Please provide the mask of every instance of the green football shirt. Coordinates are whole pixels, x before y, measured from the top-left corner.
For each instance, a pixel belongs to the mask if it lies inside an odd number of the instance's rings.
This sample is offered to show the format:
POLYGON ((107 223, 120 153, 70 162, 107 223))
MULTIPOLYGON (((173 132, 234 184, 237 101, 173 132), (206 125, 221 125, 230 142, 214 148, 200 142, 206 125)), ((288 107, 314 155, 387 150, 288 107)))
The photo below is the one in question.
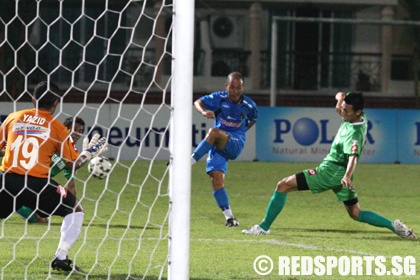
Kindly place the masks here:
POLYGON ((323 162, 333 163, 339 165, 343 166, 347 166, 349 156, 356 154, 359 160, 362 153, 366 137, 367 129, 367 119, 365 115, 362 115, 363 121, 355 123, 342 122, 333 142, 331 146, 330 152, 325 158, 323 162))
POLYGON ((70 180, 72 177, 72 170, 67 164, 60 156, 58 152, 52 156, 51 169, 51 177, 53 177, 55 176, 62 171, 64 172, 64 175, 66 179, 70 180))
POLYGON ((363 121, 356 123, 342 122, 333 142, 331 146, 330 152, 316 169, 308 169, 303 171, 309 188, 312 193, 320 193, 329 190, 333 190, 339 201, 348 201, 357 197, 357 195, 354 189, 347 188, 342 186, 341 180, 345 174, 347 167, 349 156, 356 154, 359 158, 362 153, 367 131, 367 119, 365 115, 363 115, 363 121))

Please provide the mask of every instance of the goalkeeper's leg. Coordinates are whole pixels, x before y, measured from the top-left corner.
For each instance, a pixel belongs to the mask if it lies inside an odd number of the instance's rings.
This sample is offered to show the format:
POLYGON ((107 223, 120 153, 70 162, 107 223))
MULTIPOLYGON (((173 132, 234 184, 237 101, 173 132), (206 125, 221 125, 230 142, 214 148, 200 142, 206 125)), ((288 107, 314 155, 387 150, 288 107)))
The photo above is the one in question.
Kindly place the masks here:
POLYGON ((49 219, 45 217, 45 218, 40 216, 31 209, 29 207, 23 206, 18 210, 16 211, 19 215, 25 219, 30 223, 48 223, 48 221, 49 219))
POLYGON ((37 222, 37 218, 33 210, 25 206, 22 206, 21 208, 16 211, 21 217, 25 219, 30 223, 35 223, 37 222))
POLYGON ((40 206, 40 210, 44 213, 49 213, 63 217, 59 244, 53 259, 51 263, 51 267, 56 270, 70 271, 74 270, 81 271, 68 257, 69 250, 71 249, 81 233, 84 217, 83 209, 82 207, 73 194, 54 181, 50 180, 51 184, 42 194, 39 198, 40 206))
POLYGON ((79 236, 81 232, 81 228, 83 223, 84 217, 84 212, 74 212, 64 217, 61 228, 61 232, 60 241, 55 255, 58 259, 62 260, 66 259, 69 251, 79 236))
POLYGON ((51 264, 51 267, 56 270, 70 271, 73 270, 80 271, 79 267, 73 265, 72 261, 68 259, 68 253, 78 238, 80 234, 83 223, 84 218, 84 214, 80 205, 76 202, 77 205, 75 211, 65 216, 62 223, 60 241, 54 258, 51 264))

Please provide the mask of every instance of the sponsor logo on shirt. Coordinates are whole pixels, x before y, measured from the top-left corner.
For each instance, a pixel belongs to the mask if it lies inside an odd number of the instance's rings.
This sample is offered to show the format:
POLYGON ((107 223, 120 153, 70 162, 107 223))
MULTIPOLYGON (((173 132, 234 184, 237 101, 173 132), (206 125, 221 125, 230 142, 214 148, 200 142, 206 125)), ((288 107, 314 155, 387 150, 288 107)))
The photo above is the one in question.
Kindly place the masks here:
POLYGON ((359 151, 358 146, 359 148, 359 144, 357 140, 353 140, 351 148, 351 152, 356 153, 359 151))
POLYGON ((61 170, 65 168, 66 166, 66 165, 57 154, 54 154, 51 159, 52 159, 52 161, 53 165, 51 166, 55 166, 57 167, 61 170))
POLYGON ((237 123, 233 122, 230 122, 223 119, 221 119, 220 122, 226 126, 229 127, 240 127, 242 126, 242 122, 237 123))
POLYGON ((316 169, 308 169, 308 173, 310 176, 314 175, 318 174, 317 173, 316 169))
POLYGON ((50 133, 50 129, 39 125, 36 125, 24 123, 14 123, 13 125, 12 132, 13 134, 24 135, 30 135, 39 137, 43 139, 47 139, 48 138, 50 133))

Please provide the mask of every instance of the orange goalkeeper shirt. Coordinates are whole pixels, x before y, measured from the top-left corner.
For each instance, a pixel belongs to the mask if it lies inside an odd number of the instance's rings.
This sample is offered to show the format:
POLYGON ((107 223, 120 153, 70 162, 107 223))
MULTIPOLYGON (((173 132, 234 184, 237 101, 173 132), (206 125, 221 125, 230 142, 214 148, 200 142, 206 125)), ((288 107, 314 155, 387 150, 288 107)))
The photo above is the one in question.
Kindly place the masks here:
POLYGON ((3 158, 0 170, 4 172, 11 172, 22 175, 27 174, 31 176, 42 178, 48 177, 52 156, 58 151, 63 159, 67 162, 76 160, 79 155, 75 147, 68 130, 63 124, 52 116, 48 111, 42 110, 37 110, 34 108, 11 113, 2 124, 0 128, 0 149, 6 146, 5 156, 3 158))

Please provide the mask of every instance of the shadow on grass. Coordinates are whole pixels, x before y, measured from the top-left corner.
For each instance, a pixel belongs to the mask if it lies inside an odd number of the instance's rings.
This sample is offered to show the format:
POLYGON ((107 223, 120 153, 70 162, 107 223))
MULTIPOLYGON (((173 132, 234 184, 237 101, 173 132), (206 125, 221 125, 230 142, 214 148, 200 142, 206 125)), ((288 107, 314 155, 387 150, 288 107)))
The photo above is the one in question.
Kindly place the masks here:
POLYGON ((296 232, 323 232, 342 233, 353 234, 368 233, 387 234, 389 233, 385 231, 381 231, 361 230, 353 230, 339 229, 315 228, 282 228, 282 230, 286 230, 296 232))
MULTIPOLYGON (((126 279, 133 280, 166 280, 169 278, 165 277, 160 278, 156 276, 145 276, 136 274, 132 275, 124 274, 113 274, 109 275, 105 274, 95 275, 88 275, 75 272, 72 273, 72 275, 68 275, 69 278, 73 280, 81 279, 85 279, 88 277, 89 280, 93 280, 91 279, 98 280, 106 279, 119 280, 128 280, 126 279)), ((197 278, 192 277, 188 279, 192 280, 214 280, 211 278, 197 278)), ((55 274, 55 275, 59 274, 58 272, 53 274, 55 274)), ((61 275, 66 275, 62 273, 61 273, 61 275)))
MULTIPOLYGON (((126 229, 127 227, 131 229, 143 229, 146 227, 142 226, 136 226, 130 225, 132 226, 123 225, 119 225, 113 224, 109 225, 105 224, 92 224, 88 227, 97 227, 106 228, 110 227, 115 228, 126 229)), ((148 227, 147 225, 147 230, 161 230, 161 228, 149 225, 148 227)), ((53 226, 61 227, 62 224, 61 223, 51 222, 50 224, 53 226)), ((87 225, 88 224, 83 224, 83 227, 86 227, 87 225)))
POLYGON ((405 241, 415 242, 420 241, 419 239, 406 239, 398 237, 396 234, 390 231, 382 230, 383 231, 377 230, 352 230, 340 229, 310 228, 282 228, 281 230, 283 231, 287 230, 293 232, 310 232, 335 233, 352 234, 352 238, 359 238, 357 235, 359 235, 361 239, 381 240, 394 241, 407 240, 405 241), (379 238, 378 234, 381 235, 379 238))

